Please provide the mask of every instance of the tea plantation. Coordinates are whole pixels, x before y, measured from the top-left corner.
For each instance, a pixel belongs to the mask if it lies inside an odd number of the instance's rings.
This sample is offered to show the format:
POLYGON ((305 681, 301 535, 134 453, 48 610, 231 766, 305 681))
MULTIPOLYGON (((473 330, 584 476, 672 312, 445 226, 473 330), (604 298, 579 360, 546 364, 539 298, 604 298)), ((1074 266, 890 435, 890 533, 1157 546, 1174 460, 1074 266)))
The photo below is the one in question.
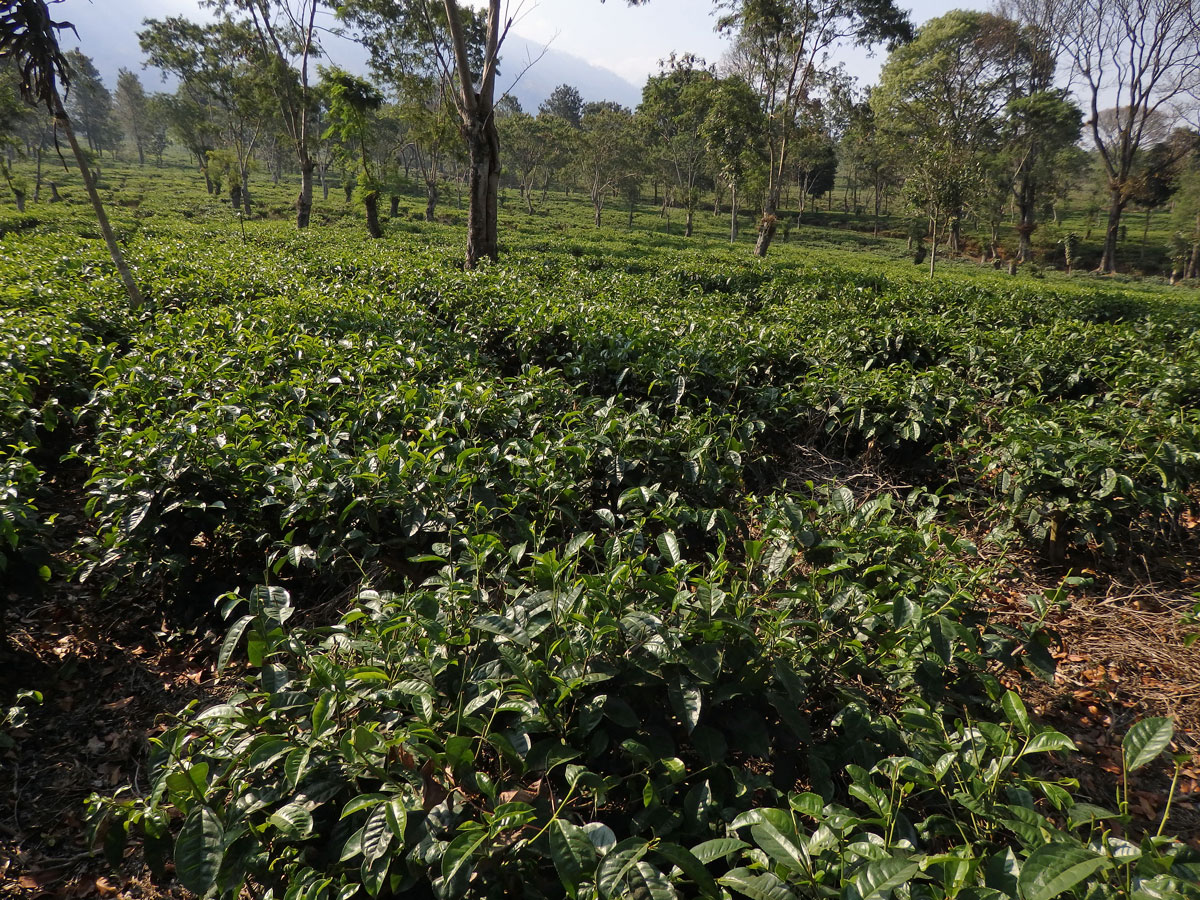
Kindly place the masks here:
POLYGON ((1047 764, 1074 752, 1071 738, 1041 723, 1011 687, 1055 668, 1046 616, 1081 576, 1194 555, 1200 464, 1200 301, 1194 291, 949 268, 932 282, 888 244, 857 253, 815 232, 754 263, 743 246, 509 216, 502 262, 464 273, 457 229, 394 220, 377 243, 340 215, 302 235, 274 220, 234 224, 225 208, 170 196, 121 209, 117 224, 149 306, 134 314, 81 207, 42 208, 0 222, 0 569, 12 607, 80 578, 116 610, 138 597, 179 627, 219 627, 218 684, 154 735, 140 776, 92 797, 89 828, 117 864, 130 841, 153 872, 200 895, 306 898, 401 897, 690 898, 1159 898, 1200 896, 1200 851, 1169 836, 1186 799, 1166 790, 1152 820, 1130 808, 1128 781, 1140 770, 1171 774, 1172 720, 1151 717, 1117 734, 1124 770, 1103 807, 1047 764), (1030 596, 1028 617, 991 616, 1000 576, 1027 565, 1053 572, 1060 589, 1030 596), (64 497, 58 475, 71 465, 86 473, 75 497, 64 497), (65 555, 64 504, 74 503, 78 532, 65 555))

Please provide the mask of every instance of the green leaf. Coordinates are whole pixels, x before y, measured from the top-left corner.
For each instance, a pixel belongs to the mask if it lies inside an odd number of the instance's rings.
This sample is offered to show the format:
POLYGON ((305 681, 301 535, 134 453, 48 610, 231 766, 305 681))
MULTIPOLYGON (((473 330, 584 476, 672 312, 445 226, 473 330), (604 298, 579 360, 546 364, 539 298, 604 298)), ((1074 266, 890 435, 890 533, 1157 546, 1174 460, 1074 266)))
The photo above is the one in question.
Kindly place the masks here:
POLYGON ((310 813, 299 804, 289 804, 270 816, 268 821, 286 837, 292 839, 297 839, 305 837, 313 831, 313 821, 310 813))
POLYGON ((810 860, 806 849, 795 842, 772 824, 764 822, 752 826, 751 833, 756 844, 774 861, 792 872, 802 873, 810 869, 810 860))
POLYGON ((522 646, 529 646, 530 639, 526 631, 510 620, 494 614, 477 617, 471 624, 473 628, 505 637, 522 646))
POLYGON ((1020 697, 1014 691, 1007 691, 1001 701, 1002 708, 1010 723, 1017 727, 1022 736, 1028 734, 1031 729, 1031 722, 1027 710, 1020 697))
POLYGON ((692 854, 703 863, 707 864, 749 847, 746 842, 731 838, 722 838, 702 842, 691 849, 692 854))
POLYGON ((1077 749, 1073 741, 1058 731, 1048 729, 1033 736, 1018 756, 1023 756, 1032 753, 1059 751, 1073 751, 1077 749))
POLYGON ((383 805, 389 828, 398 840, 403 843, 407 829, 408 811, 400 799, 393 799, 383 805))
POLYGON ((628 891, 627 896, 633 900, 677 900, 677 895, 674 888, 668 879, 651 864, 643 860, 639 860, 627 875, 628 891))
POLYGON ((176 841, 175 858, 177 877, 183 886, 194 893, 202 896, 214 888, 223 857, 224 847, 224 836, 220 822, 215 812, 205 806, 197 806, 187 818, 176 841))
POLYGON ((737 868, 718 879, 720 884, 730 888, 754 900, 795 900, 796 896, 778 877, 770 873, 755 874, 748 868, 737 868))
POLYGON ((573 894, 581 882, 595 869, 597 858, 596 849, 581 827, 557 818, 551 824, 549 831, 549 841, 552 859, 561 881, 569 893, 573 894))
POLYGON ((853 492, 845 486, 840 486, 831 493, 829 503, 829 508, 836 512, 844 515, 848 515, 852 514, 855 508, 855 502, 853 492))
POLYGON ((563 554, 563 560, 568 559, 579 553, 579 551, 593 541, 594 535, 590 532, 584 532, 573 537, 567 545, 563 554))
POLYGON ((441 861, 441 869, 443 881, 441 896, 448 898, 462 897, 466 892, 474 865, 474 853, 488 838, 487 831, 478 834, 472 833, 462 834, 449 844, 441 861))
POLYGON ((720 898, 720 889, 701 861, 692 852, 677 844, 666 842, 662 842, 655 846, 654 851, 679 868, 684 875, 694 883, 704 896, 715 898, 720 898))
POLYGON ((362 851, 367 864, 372 863, 387 853, 395 836, 394 832, 388 820, 388 803, 384 802, 374 808, 363 828, 361 846, 362 851))
POLYGON ((635 838, 631 838, 621 842, 606 854, 597 872, 596 881, 601 896, 605 898, 614 898, 623 896, 629 874, 650 848, 646 842, 635 838))
POLYGON ((673 566, 678 565, 682 559, 677 538, 672 532, 665 532, 658 537, 656 542, 659 550, 663 557, 673 566))
POLYGON ((688 733, 692 733, 698 724, 702 705, 702 693, 699 687, 683 679, 679 679, 670 683, 668 687, 668 695, 673 709, 685 726, 688 733))
POLYGON ((895 888, 913 880, 920 871, 920 864, 902 858, 894 857, 885 859, 873 860, 860 870, 854 879, 861 900, 870 900, 874 897, 882 897, 895 888))
POLYGON ((1135 771, 1156 759, 1168 746, 1174 735, 1174 721, 1168 718, 1149 718, 1135 723, 1130 729, 1122 742, 1124 764, 1127 771, 1135 771))
POLYGON ((223 642, 218 655, 217 672, 221 673, 226 669, 246 629, 253 620, 252 616, 246 615, 237 620, 230 628, 223 642))
POLYGON ((1059 843, 1052 843, 1038 848, 1023 862, 1018 880, 1018 889, 1022 900, 1050 900, 1082 883, 1092 875, 1109 867, 1111 863, 1103 857, 1079 845, 1059 843))

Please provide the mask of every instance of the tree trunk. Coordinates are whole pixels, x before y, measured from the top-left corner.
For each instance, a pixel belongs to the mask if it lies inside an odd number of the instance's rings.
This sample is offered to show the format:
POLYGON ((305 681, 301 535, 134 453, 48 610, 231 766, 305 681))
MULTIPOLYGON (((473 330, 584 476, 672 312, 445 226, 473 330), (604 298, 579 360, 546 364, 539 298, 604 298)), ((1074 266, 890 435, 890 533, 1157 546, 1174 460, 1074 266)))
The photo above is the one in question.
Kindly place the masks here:
POLYGON ((738 236, 739 229, 738 214, 738 196, 736 182, 731 187, 731 219, 730 244, 736 243, 738 236))
POLYGON ((95 212, 101 232, 113 262, 123 282, 133 309, 139 309, 143 304, 143 300, 117 243, 85 158, 60 97, 55 88, 53 97, 55 118, 67 137, 95 212))
POLYGON ((1143 233, 1139 257, 1139 263, 1144 269, 1148 240, 1148 234, 1151 222, 1152 208, 1148 206, 1146 210, 1143 233))
POLYGON ((1033 258, 1032 243, 1032 235, 1036 228, 1036 201, 1034 186, 1031 179, 1025 176, 1016 192, 1016 202, 1018 214, 1017 230, 1019 239, 1017 257, 1020 262, 1031 262, 1033 258))
POLYGON ((1103 253, 1099 268, 1101 274, 1114 274, 1117 270, 1117 257, 1120 221, 1123 213, 1124 203, 1119 190, 1112 190, 1110 194, 1110 205, 1103 253))
POLYGON ((310 225, 313 196, 313 189, 315 162, 307 158, 306 153, 301 160, 301 190, 296 202, 297 216, 296 220, 298 229, 306 229, 310 225))
POLYGON ((689 238, 693 237, 694 227, 694 210, 690 205, 686 212, 685 237, 689 238))
POLYGON ((243 212, 246 217, 252 216, 252 199, 249 188, 249 170, 248 166, 243 166, 241 172, 242 196, 242 202, 243 212))
POLYGON ((431 223, 435 221, 436 208, 439 198, 438 185, 436 179, 427 181, 427 202, 425 212, 425 221, 431 223))
POLYGON ((26 204, 26 191, 16 188, 12 188, 18 212, 23 213, 25 212, 26 204))
POLYGON ((42 183, 43 157, 42 148, 38 147, 36 151, 37 165, 36 170, 34 196, 33 199, 35 203, 39 202, 41 193, 42 183))
POLYGON ((627 228, 632 229, 634 225, 635 205, 635 200, 631 197, 629 201, 627 228))
POLYGON ((931 241, 930 264, 929 274, 931 279, 935 276, 935 272, 938 245, 938 234, 936 218, 933 218, 931 226, 931 241))
POLYGON ((378 191, 371 190, 366 192, 363 199, 366 212, 367 229, 370 235, 373 239, 378 239, 382 238, 383 234, 380 224, 378 206, 379 195, 378 191))
POLYGON ((467 136, 470 156, 468 230, 466 265, 469 270, 484 258, 494 261, 498 260, 498 202, 501 168, 499 136, 493 113, 487 104, 479 104, 476 118, 470 124, 467 136))
POLYGON ((777 185, 768 195, 762 218, 759 225, 758 235, 754 252, 755 257, 765 258, 776 233, 778 225, 777 212, 779 200, 779 189, 777 185))
POLYGON ((532 184, 523 186, 523 192, 526 203, 527 213, 532 216, 534 213, 534 208, 532 198, 532 184))
POLYGON ((389 218, 395 220, 399 215, 399 209, 400 199, 399 195, 393 194, 390 197, 390 203, 389 218))
POLYGON ((55 203, 62 202, 62 198, 58 191, 56 182, 52 181, 48 183, 51 193, 50 203, 55 203))
POLYGON ((1195 241, 1193 242, 1191 259, 1188 272, 1186 277, 1193 278, 1200 278, 1200 215, 1197 216, 1197 236, 1195 241))

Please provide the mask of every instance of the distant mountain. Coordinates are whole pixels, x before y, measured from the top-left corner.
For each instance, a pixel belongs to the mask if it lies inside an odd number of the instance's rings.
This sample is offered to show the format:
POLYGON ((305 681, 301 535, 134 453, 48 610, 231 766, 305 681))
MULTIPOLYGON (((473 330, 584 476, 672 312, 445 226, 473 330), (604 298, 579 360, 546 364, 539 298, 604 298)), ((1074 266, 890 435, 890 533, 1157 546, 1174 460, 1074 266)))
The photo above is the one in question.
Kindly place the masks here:
MULTIPOLYGON (((613 72, 574 56, 512 34, 505 43, 501 70, 500 89, 515 96, 527 112, 536 113, 538 107, 560 83, 576 86, 586 101, 611 100, 632 108, 640 102, 641 87, 613 72), (531 60, 536 63, 521 75, 531 60)), ((76 18, 79 26, 81 50, 93 58, 109 87, 115 88, 118 69, 124 67, 140 73, 148 91, 174 90, 174 79, 163 82, 155 70, 142 70, 142 58, 135 32, 140 25, 138 19, 101 15, 94 7, 82 6, 76 18)), ((326 37, 325 44, 330 60, 352 71, 366 72, 366 57, 362 47, 349 41, 326 37)), ((67 39, 67 47, 76 42, 67 39)))
POLYGON ((538 107, 559 84, 571 84, 579 90, 585 101, 611 100, 631 108, 636 107, 641 99, 641 87, 612 71, 589 63, 583 59, 525 39, 513 34, 505 44, 502 61, 500 86, 517 98, 526 112, 536 113, 538 107), (536 61, 533 66, 520 75, 530 61, 536 61), (515 86, 511 83, 520 76, 515 86))

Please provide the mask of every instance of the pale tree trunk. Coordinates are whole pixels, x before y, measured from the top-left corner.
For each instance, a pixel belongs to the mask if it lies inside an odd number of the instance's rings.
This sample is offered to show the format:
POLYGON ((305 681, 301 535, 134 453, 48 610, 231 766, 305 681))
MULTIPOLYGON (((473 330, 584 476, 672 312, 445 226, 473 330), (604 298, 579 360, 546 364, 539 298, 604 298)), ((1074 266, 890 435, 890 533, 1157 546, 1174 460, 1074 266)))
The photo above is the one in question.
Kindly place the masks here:
POLYGON ((53 95, 55 119, 66 135, 81 174, 87 192, 94 209, 102 235, 113 262, 124 285, 133 309, 139 309, 143 304, 143 299, 130 271, 113 233, 102 202, 95 185, 83 151, 80 146, 58 92, 55 88, 53 95))
POLYGON ((935 272, 938 245, 938 235, 937 218, 935 215, 931 220, 931 241, 930 264, 929 274, 931 279, 935 276, 935 272))
POLYGON ((1200 277, 1200 214, 1198 214, 1197 219, 1196 239, 1193 244, 1191 257, 1187 277, 1195 279, 1200 277))
POLYGON ((731 219, 730 244, 736 243, 738 236, 738 194, 736 181, 731 186, 731 219))

